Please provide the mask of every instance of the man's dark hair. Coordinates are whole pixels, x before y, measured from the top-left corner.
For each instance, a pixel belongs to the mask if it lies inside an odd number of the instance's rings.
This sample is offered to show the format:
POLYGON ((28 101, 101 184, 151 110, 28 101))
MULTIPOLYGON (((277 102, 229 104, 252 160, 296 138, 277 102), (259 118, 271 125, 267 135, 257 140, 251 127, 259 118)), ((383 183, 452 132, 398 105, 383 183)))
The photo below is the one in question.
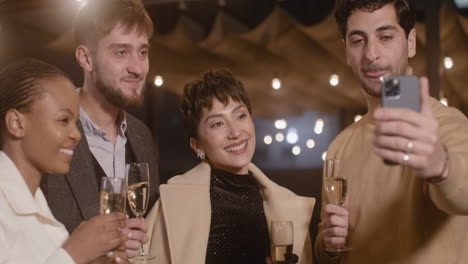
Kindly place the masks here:
POLYGON ((198 125, 204 108, 210 110, 213 104, 213 100, 216 99, 225 105, 231 100, 245 104, 250 114, 252 114, 251 104, 248 94, 243 85, 240 81, 236 79, 230 71, 223 69, 221 70, 214 70, 204 73, 201 79, 188 83, 184 88, 183 94, 179 102, 179 109, 186 128, 188 131, 190 137, 198 138, 197 131, 198 125))
POLYGON ((407 37, 412 29, 414 28, 416 21, 416 17, 411 0, 336 0, 336 5, 335 18, 339 27, 343 39, 346 39, 347 27, 347 23, 349 18, 353 11, 358 10, 363 10, 368 12, 372 12, 377 10, 388 4, 392 4, 395 8, 396 14, 398 21, 399 25, 404 29, 407 37))

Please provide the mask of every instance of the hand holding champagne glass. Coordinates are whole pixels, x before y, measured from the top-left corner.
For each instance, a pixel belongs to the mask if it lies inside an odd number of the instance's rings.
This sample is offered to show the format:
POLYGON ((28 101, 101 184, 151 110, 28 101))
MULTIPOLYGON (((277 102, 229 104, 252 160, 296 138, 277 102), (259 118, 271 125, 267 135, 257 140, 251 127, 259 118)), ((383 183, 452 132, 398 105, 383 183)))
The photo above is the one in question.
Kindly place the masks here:
MULTIPOLYGON (((340 169, 342 165, 341 161, 337 159, 329 159, 325 160, 324 167, 324 175, 323 182, 325 189, 326 197, 329 203, 335 205, 343 207, 346 200, 347 194, 347 180, 344 173, 340 173, 340 169)), ((327 251, 336 252, 351 250, 351 247, 346 244, 337 248, 326 248, 327 251)))
MULTIPOLYGON (((132 163, 126 164, 126 175, 128 183, 127 197, 131 211, 139 218, 142 218, 146 212, 149 200, 149 192, 150 188, 149 181, 149 170, 148 165, 145 161, 144 163, 132 163)), ((130 260, 148 260, 155 258, 153 256, 149 256, 145 253, 140 242, 140 247, 139 254, 130 260)))

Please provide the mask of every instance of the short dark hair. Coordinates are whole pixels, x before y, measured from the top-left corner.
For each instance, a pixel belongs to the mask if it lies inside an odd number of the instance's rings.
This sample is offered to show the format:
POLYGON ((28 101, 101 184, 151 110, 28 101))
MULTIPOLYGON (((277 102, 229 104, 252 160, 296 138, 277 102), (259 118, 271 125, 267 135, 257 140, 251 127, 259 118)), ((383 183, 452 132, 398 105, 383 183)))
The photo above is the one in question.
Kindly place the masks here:
MULTIPOLYGON (((11 109, 16 109, 22 111, 28 111, 32 103, 44 93, 44 90, 39 81, 41 80, 53 78, 61 76, 68 79, 64 72, 55 66, 36 59, 21 59, 6 66, 0 69, 0 133, 2 133, 6 127, 5 120, 6 113, 11 109)), ((0 135, 0 149, 3 145, 2 138, 0 135)))
POLYGON ((252 114, 252 110, 250 100, 247 92, 242 83, 234 77, 234 75, 228 70, 222 69, 220 70, 212 70, 204 73, 201 79, 189 83, 185 85, 182 96, 179 101, 179 109, 186 128, 188 131, 190 137, 198 138, 197 131, 201 116, 204 108, 211 109, 215 98, 225 105, 228 105, 230 99, 237 102, 242 102, 247 108, 250 114, 252 114))
POLYGON ((393 4, 395 8, 398 21, 399 25, 404 29, 407 37, 409 36, 410 31, 414 28, 416 21, 416 15, 413 4, 411 0, 336 0, 336 5, 335 18, 339 27, 343 39, 346 39, 347 27, 348 18, 349 18, 353 11, 357 9, 372 12, 379 9, 388 4, 393 4))
POLYGON ((118 23, 123 24, 125 33, 128 33, 134 30, 141 34, 146 34, 149 39, 153 33, 153 25, 152 21, 140 0, 90 0, 86 5, 81 8, 76 17, 74 23, 74 36, 77 44, 83 44, 94 45, 103 37, 111 32, 118 23))

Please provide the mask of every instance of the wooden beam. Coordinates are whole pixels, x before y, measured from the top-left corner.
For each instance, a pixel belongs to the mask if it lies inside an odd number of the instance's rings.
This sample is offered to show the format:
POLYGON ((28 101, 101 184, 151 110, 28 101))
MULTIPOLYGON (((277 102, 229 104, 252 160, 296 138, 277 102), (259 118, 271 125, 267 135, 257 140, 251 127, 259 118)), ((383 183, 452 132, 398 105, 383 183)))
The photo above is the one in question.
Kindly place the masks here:
POLYGON ((427 73, 430 85, 430 95, 438 99, 440 98, 440 91, 441 75, 440 77, 441 69, 441 55, 440 32, 440 14, 441 0, 426 0, 425 16, 426 34, 426 46, 427 68, 427 73))

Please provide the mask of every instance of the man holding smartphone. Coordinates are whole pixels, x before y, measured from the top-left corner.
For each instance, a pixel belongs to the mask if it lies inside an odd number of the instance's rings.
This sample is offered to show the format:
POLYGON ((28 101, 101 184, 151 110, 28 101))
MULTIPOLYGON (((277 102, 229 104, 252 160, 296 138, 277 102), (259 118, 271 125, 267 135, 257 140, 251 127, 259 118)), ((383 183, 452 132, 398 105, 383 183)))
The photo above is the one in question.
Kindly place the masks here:
POLYGON ((327 153, 327 159, 341 159, 342 170, 348 180, 348 196, 344 207, 327 204, 325 198, 322 207, 322 220, 316 246, 316 252, 321 263, 417 263, 468 263, 468 216, 468 176, 468 121, 462 113, 453 108, 445 107, 429 95, 429 83, 426 77, 419 78, 420 100, 420 112, 405 108, 381 108, 381 94, 382 78, 389 76, 410 75, 412 71, 408 60, 416 54, 415 15, 409 0, 337 0, 336 17, 342 35, 348 63, 359 80, 367 101, 368 113, 359 121, 344 130, 331 144, 327 153), (324 248, 339 248, 346 244, 353 248, 345 253, 328 252, 324 248))

